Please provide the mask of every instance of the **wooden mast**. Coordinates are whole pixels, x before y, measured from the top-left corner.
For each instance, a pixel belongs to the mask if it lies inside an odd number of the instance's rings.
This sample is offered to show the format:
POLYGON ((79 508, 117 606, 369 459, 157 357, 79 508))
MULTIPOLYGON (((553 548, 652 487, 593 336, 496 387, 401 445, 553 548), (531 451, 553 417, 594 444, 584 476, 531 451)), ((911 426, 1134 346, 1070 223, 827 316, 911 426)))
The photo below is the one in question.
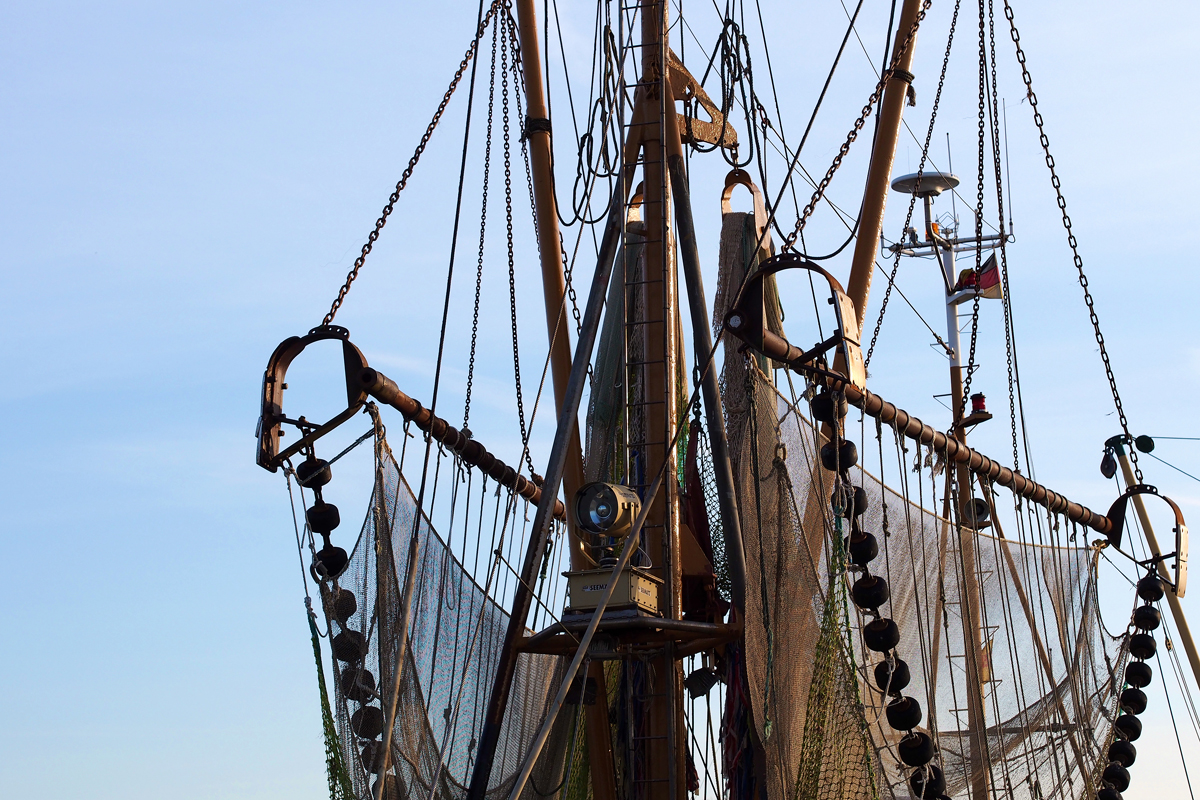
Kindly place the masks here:
MULTIPOLYGON (((955 466, 955 479, 958 489, 958 507, 956 511, 960 519, 958 530, 961 565, 960 604, 964 641, 964 656, 967 690, 970 796, 974 800, 987 800, 989 777, 985 706, 980 661, 984 656, 980 634, 981 626, 981 597, 979 589, 975 540, 977 533, 973 527, 960 523, 965 518, 964 509, 971 503, 970 474, 965 464, 960 463, 955 466)), ((964 409, 962 367, 953 364, 950 369, 953 402, 954 436, 961 444, 966 444, 966 430, 961 424, 964 409)), ((949 482, 946 494, 951 495, 949 482)))
MULTIPOLYGON (((643 211, 645 227, 641 303, 626 303, 627 310, 640 309, 640 318, 626 318, 626 325, 641 328, 645 363, 629 368, 630 387, 639 375, 642 388, 640 412, 632 401, 625 412, 628 425, 640 414, 644 422, 644 440, 630 437, 630 446, 641 450, 644 477, 628 476, 629 485, 648 484, 674 454, 669 445, 678 416, 676 379, 680 344, 676 339, 678 313, 676 276, 670 245, 666 115, 671 98, 667 82, 667 6, 662 0, 651 0, 639 6, 641 21, 641 71, 637 89, 647 113, 642 129, 643 211)), ((682 800, 685 791, 684 770, 682 675, 670 641, 647 665, 647 693, 641 698, 646 710, 646 734, 640 742, 646 772, 637 779, 641 785, 629 786, 631 798, 682 800)), ((664 580, 661 605, 668 619, 681 618, 681 579, 679 565, 679 497, 676 479, 664 481, 663 488, 653 500, 644 530, 644 545, 656 571, 664 580)), ((638 292, 626 277, 627 292, 638 292)))
MULTIPOLYGON (((572 362, 565 291, 566 287, 558 215, 553 187, 550 122, 546 105, 534 0, 517 0, 516 7, 527 103, 527 117, 523 126, 528 141, 550 351, 550 359, 556 409, 563 409, 572 362)), ((615 800, 614 767, 607 701, 594 703, 586 708, 586 735, 594 800, 615 800)), ((577 421, 568 439, 568 451, 563 477, 563 495, 570 500, 584 483, 583 460, 577 421)), ((589 569, 593 564, 573 520, 568 519, 571 570, 589 569)), ((596 684, 598 698, 607 698, 603 665, 599 662, 591 662, 586 676, 596 684)))
MULTIPOLYGON (((910 71, 916 44, 915 36, 900 55, 899 63, 887 78, 879 113, 879 122, 872 152, 850 275, 847 284, 847 293, 856 307, 861 328, 865 321, 865 313, 876 256, 879 246, 885 207, 894 157, 902 122, 903 111, 909 86, 913 79, 910 71)), ((921 4, 920 0, 904 0, 892 52, 896 52, 905 42, 917 17, 921 4)))

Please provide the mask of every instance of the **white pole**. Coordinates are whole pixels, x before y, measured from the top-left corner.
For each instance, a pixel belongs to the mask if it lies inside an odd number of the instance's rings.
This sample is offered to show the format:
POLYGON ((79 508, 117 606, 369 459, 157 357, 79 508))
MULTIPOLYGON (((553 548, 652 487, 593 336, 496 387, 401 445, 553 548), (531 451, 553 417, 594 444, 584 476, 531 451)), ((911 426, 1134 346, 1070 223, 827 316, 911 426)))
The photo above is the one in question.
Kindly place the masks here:
MULTIPOLYGON (((950 290, 955 284, 955 252, 953 246, 943 247, 934 240, 933 247, 939 258, 939 262, 943 269, 947 288, 946 314, 947 334, 946 344, 952 351, 950 364, 951 368, 959 368, 963 366, 961 351, 957 309, 957 305, 949 301, 950 290)), ((923 199, 927 235, 933 236, 931 213, 931 198, 927 194, 923 199)))

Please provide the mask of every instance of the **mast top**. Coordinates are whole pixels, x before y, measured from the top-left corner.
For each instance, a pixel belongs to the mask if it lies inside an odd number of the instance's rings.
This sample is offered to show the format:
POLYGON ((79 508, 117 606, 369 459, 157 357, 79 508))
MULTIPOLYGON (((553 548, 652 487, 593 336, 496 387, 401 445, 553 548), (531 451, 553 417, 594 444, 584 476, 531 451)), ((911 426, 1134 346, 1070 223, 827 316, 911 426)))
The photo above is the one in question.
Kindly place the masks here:
POLYGON ((894 191, 906 194, 916 194, 920 197, 935 197, 945 191, 954 189, 960 182, 959 178, 953 174, 934 171, 919 173, 914 173, 898 177, 892 180, 891 187, 894 191), (918 191, 917 187, 919 178, 920 187, 918 191))

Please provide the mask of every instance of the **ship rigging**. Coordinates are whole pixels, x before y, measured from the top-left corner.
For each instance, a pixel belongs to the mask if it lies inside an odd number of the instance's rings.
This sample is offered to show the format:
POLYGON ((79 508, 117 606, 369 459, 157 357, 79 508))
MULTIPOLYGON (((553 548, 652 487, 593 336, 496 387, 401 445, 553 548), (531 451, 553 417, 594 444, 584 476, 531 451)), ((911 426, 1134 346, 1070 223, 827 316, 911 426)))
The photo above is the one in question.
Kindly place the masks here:
POLYGON ((1158 493, 1143 479, 1010 3, 978 2, 978 158, 971 232, 934 217, 935 197, 959 197, 960 178, 935 166, 930 152, 956 34, 975 9, 956 1, 946 32, 929 30, 931 0, 904 0, 892 16, 877 80, 819 180, 799 160, 863 5, 856 6, 800 143, 789 146, 778 101, 768 103, 740 3, 723 10, 717 41, 684 63, 687 19, 661 1, 599 3, 586 110, 551 114, 549 15, 531 0, 481 2, 473 36, 433 118, 320 326, 278 345, 264 374, 256 463, 285 476, 297 516, 296 540, 316 594, 308 610, 320 681, 331 798, 682 800, 689 793, 715 798, 1119 798, 1136 778, 1136 749, 1165 601, 1193 670, 1200 665, 1177 599, 1186 592, 1187 524, 1171 499, 1173 536, 1160 547, 1143 500, 1158 493), (1093 510, 1034 479, 1014 332, 997 39, 1012 40, 1122 432, 1105 445, 1121 465, 1124 487, 1108 510, 1093 510), (425 400, 383 372, 335 321, 464 81, 468 110, 432 390, 425 400), (933 258, 947 316, 944 335, 925 323, 949 364, 950 418, 931 425, 867 387, 903 259, 933 258), (480 339, 485 279, 493 274, 488 223, 502 173, 505 271, 519 446, 477 439, 469 427, 480 339), (447 409, 447 351, 458 237, 468 201, 468 152, 483 127, 478 243, 461 426, 447 409), (993 418, 974 382, 982 314, 997 299, 1003 316, 1012 464, 967 445, 968 432, 993 418), (526 206, 533 226, 548 345, 528 415, 517 311, 518 228, 526 206), (322 424, 285 408, 286 374, 293 360, 328 341, 341 347, 346 408, 322 424), (945 52, 916 173, 892 177, 907 105, 916 105, 914 56, 919 40, 942 38, 945 52), (324 498, 340 457, 370 442, 374 483, 362 530, 345 536, 339 509, 324 498), (1113 637, 1102 619, 1099 562, 1124 556, 1137 574, 1129 626, 1113 637), (854 148, 870 148, 861 207, 850 215, 825 196, 854 148), (696 205, 711 200, 722 208, 714 295, 706 295, 696 205), (826 209, 844 221, 849 238, 829 255, 805 252, 826 209), (730 169, 721 187, 694 187, 692 159, 723 159, 730 169), (326 436, 365 413, 371 429, 331 458, 326 436), (889 246, 883 236, 890 190, 909 197, 905 223, 889 246), (872 330, 867 304, 878 259, 893 258, 872 330), (555 430, 543 471, 535 472, 534 422, 555 430), (1125 517, 1130 502, 1137 508, 1137 548, 1125 517), (750 194, 751 211, 733 211, 732 195, 750 194), (843 250, 850 261, 845 282, 833 273, 843 250), (959 311, 970 306, 968 345, 959 311), (920 201, 923 231, 912 225, 920 201))

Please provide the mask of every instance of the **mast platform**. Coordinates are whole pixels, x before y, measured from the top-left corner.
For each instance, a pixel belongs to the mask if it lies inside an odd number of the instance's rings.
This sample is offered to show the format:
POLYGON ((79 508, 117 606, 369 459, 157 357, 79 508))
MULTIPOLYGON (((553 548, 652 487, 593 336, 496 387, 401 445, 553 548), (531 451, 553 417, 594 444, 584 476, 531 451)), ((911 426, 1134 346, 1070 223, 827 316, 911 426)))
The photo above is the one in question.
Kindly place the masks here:
MULTIPOLYGON (((591 658, 603 660, 637 657, 652 652, 661 652, 670 643, 675 660, 736 640, 744 629, 741 623, 714 623, 663 618, 638 609, 621 609, 604 612, 592 644, 591 658)), ((524 637, 518 648, 523 652, 562 655, 572 655, 578 646, 577 634, 584 631, 591 620, 592 613, 566 614, 557 622, 541 631, 524 637)))

